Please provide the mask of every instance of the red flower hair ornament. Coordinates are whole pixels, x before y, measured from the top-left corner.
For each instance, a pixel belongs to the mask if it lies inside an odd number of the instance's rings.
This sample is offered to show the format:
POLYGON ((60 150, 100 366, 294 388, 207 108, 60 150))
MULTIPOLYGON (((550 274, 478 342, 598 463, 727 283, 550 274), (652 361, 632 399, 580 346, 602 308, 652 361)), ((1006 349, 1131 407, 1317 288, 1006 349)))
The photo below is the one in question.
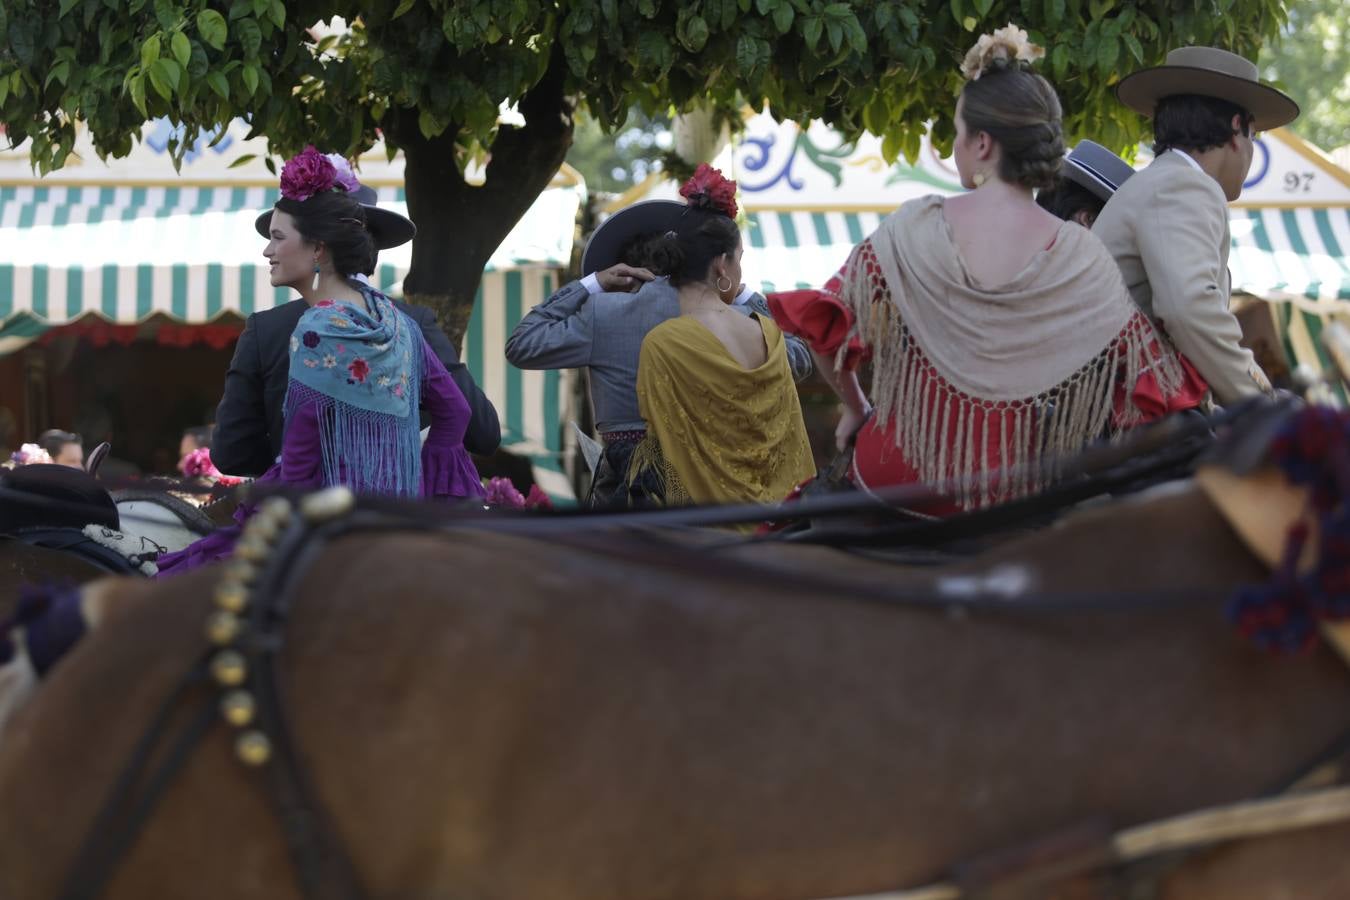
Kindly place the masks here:
POLYGON ((317 194, 331 190, 348 193, 357 191, 360 187, 347 161, 333 154, 326 155, 319 153, 313 145, 309 145, 300 153, 285 163, 280 176, 280 193, 286 198, 302 202, 317 194))
POLYGON ((680 195, 685 198, 691 208, 720 213, 734 219, 738 211, 736 200, 737 183, 724 177, 721 171, 702 162, 696 169, 692 177, 682 185, 679 191, 680 195))

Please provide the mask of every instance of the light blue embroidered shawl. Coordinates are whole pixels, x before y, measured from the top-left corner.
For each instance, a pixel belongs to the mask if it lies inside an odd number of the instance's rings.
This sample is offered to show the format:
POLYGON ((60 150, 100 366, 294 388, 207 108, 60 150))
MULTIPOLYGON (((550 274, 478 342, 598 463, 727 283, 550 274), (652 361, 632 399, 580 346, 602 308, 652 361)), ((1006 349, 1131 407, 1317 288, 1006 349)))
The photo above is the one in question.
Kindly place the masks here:
POLYGON ((324 484, 343 484, 358 492, 415 497, 420 494, 421 476, 418 405, 422 365, 422 341, 420 331, 412 320, 396 309, 388 298, 372 288, 354 283, 365 297, 369 311, 346 302, 320 301, 303 314, 290 340, 289 386, 285 404, 286 417, 303 403, 317 402, 324 484))

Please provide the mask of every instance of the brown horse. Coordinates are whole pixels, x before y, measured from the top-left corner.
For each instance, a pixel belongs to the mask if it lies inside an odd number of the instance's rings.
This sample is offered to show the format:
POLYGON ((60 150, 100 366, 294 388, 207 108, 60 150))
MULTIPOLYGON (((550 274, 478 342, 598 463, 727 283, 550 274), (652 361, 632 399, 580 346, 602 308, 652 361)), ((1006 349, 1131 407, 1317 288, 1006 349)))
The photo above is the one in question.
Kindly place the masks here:
MULTIPOLYGON (((1245 644, 1224 620, 1223 596, 1268 574, 1194 487, 1087 513, 958 566, 913 571, 823 548, 762 545, 720 550, 635 532, 563 541, 464 529, 344 537, 324 549, 296 596, 279 673, 303 762, 371 898, 803 900, 913 887, 946 877, 954 865, 1101 817, 1120 827, 1262 795, 1298 773, 1350 726, 1350 673, 1330 651, 1273 659, 1245 644), (879 602, 903 584, 948 606, 879 602), (1002 592, 1007 609, 962 606, 973 590, 1002 592), (1078 607, 1052 610, 1035 598, 1087 592, 1078 607), (1138 593, 1141 603, 1093 601, 1091 592, 1138 593)), ((105 623, 61 663, 0 746, 0 895, 9 900, 55 898, 79 842, 153 711, 202 650, 216 571, 158 583, 98 582, 105 623)), ((265 783, 235 760, 224 724, 202 743, 122 862, 107 898, 300 897, 265 783)), ((1156 869, 1158 896, 1170 898, 1344 898, 1350 885, 1350 827, 1337 825, 1217 848, 1156 869)), ((1126 896, 1109 874, 992 897, 1126 896)))

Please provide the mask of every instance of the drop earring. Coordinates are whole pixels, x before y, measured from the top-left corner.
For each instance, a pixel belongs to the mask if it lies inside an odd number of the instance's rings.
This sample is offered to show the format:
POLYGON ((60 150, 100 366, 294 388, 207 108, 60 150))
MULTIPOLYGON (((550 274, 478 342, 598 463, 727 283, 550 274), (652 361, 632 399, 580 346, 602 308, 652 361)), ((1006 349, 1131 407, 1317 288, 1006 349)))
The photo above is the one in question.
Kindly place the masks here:
POLYGON ((320 267, 316 261, 313 271, 312 290, 318 291, 320 280, 320 267))

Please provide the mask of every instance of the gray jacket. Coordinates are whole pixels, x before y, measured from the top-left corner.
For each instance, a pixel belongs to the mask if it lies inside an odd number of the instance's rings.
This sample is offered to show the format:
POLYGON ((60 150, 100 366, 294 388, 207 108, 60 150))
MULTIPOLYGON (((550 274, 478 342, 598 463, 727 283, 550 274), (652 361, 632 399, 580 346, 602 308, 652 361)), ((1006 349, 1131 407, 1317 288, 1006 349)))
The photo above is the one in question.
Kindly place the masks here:
MULTIPOLYGON (((663 278, 658 278, 633 293, 589 293, 580 281, 568 283, 523 318, 506 342, 505 355, 510 363, 522 369, 591 368, 591 395, 597 430, 602 433, 645 429, 646 425, 639 412, 636 391, 637 372, 642 340, 655 326, 679 314, 677 291, 663 278)), ((813 364, 809 349, 797 338, 788 335, 787 351, 794 378, 800 381, 811 373, 813 364)), ((770 318, 765 298, 755 293, 746 304, 732 307, 746 314, 754 311, 770 318)))

